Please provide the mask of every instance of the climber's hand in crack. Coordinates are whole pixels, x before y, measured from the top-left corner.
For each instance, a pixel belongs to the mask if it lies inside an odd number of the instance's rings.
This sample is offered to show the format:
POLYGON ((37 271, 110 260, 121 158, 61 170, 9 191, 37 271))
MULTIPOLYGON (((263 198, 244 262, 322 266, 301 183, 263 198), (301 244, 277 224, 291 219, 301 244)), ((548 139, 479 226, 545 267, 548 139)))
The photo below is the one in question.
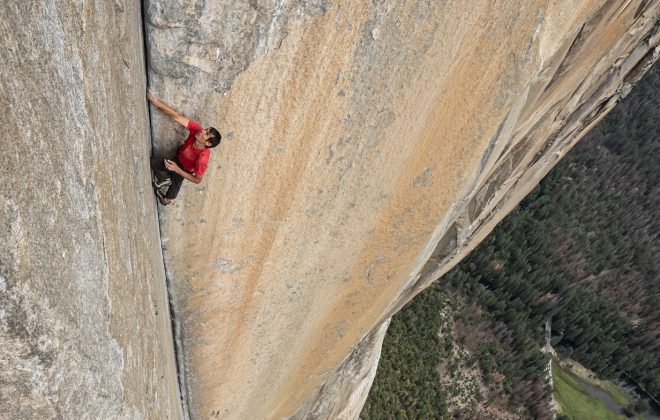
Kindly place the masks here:
POLYGON ((153 102, 158 100, 151 90, 147 89, 147 98, 149 102, 153 103, 153 102))
POLYGON ((147 89, 147 97, 148 101, 163 112, 168 116, 172 118, 176 121, 183 126, 187 128, 188 126, 189 119, 184 116, 161 101, 157 98, 151 90, 147 89))

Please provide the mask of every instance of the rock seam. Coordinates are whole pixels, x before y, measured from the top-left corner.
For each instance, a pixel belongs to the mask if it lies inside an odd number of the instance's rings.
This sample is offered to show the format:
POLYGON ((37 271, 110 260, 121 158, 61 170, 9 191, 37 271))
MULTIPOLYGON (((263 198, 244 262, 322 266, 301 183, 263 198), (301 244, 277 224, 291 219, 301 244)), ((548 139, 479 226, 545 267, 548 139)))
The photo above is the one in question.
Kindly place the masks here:
MULTIPOLYGON (((160 244, 161 259, 165 276, 165 287, 167 295, 167 303, 172 332, 173 341, 172 345, 174 354, 177 380, 177 391, 180 403, 179 409, 181 418, 185 420, 189 420, 191 416, 187 390, 184 376, 183 353, 184 353, 180 322, 176 315, 174 297, 171 291, 171 280, 165 259, 164 248, 162 240, 162 217, 158 203, 156 209, 158 217, 158 237, 160 244)), ((148 47, 145 14, 145 4, 146 0, 140 0, 140 7, 141 33, 143 48, 145 79, 146 88, 150 87, 148 71, 149 60, 148 55, 148 47)), ((151 107, 147 104, 149 141, 153 149, 154 143, 152 117, 151 107)))

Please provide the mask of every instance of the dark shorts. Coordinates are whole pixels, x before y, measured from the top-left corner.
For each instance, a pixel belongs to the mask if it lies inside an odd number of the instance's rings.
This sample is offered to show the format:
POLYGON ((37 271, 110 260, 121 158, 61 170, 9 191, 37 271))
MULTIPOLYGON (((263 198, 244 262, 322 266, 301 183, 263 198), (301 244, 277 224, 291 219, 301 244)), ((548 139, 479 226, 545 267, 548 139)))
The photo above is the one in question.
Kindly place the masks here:
MULTIPOLYGON (((151 166, 157 180, 161 182, 167 179, 171 179, 172 183, 167 190, 166 197, 170 199, 176 198, 182 185, 184 178, 177 173, 169 170, 165 167, 164 160, 165 158, 157 156, 151 156, 151 166)), ((174 158, 168 159, 174 161, 180 168, 181 164, 175 156, 174 158)))

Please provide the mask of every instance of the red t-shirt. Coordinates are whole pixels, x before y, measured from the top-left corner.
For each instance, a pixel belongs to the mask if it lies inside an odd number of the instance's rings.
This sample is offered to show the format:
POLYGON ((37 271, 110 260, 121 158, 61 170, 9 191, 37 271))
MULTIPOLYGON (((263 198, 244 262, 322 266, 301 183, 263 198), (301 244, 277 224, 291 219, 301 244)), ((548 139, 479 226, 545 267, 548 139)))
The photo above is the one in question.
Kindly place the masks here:
POLYGON ((182 146, 178 149, 177 158, 182 165, 184 170, 199 177, 203 176, 208 166, 208 162, 210 155, 210 151, 208 148, 202 149, 196 149, 193 147, 195 140, 195 135, 204 130, 204 129, 197 121, 189 120, 187 127, 189 131, 189 135, 182 146))

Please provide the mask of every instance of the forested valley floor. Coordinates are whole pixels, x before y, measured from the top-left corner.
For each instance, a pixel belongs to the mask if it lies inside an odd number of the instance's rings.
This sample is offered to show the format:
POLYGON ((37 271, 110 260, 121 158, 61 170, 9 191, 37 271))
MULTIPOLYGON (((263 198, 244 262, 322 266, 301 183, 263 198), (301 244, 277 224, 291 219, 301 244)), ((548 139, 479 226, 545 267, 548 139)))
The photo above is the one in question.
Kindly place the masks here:
MULTIPOLYGON (((660 66, 657 62, 626 98, 563 159, 539 185, 493 231, 463 262, 416 298, 393 318, 385 340, 376 379, 360 417, 365 419, 408 418, 550 418, 552 391, 548 385, 548 356, 544 352, 546 324, 551 330, 550 343, 561 359, 572 358, 603 378, 636 383, 656 400, 660 400, 660 242, 660 66)), ((645 410, 642 403, 634 410, 645 410)))

